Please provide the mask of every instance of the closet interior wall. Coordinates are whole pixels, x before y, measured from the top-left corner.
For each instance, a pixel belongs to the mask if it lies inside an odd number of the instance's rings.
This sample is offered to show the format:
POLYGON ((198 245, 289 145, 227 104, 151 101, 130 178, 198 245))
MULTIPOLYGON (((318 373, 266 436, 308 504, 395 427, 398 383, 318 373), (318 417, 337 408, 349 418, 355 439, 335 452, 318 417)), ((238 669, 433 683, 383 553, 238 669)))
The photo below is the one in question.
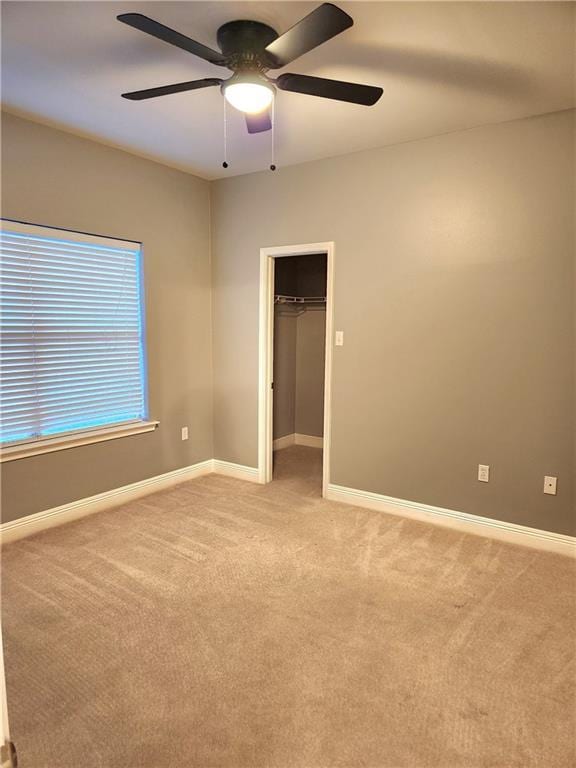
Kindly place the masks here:
MULTIPOLYGON (((273 439, 295 434, 321 438, 323 434, 323 422, 326 307, 325 301, 304 304, 274 303, 274 386, 273 439)), ((325 253, 303 256, 283 257, 275 259, 275 296, 304 297, 326 297, 327 261, 325 253)))

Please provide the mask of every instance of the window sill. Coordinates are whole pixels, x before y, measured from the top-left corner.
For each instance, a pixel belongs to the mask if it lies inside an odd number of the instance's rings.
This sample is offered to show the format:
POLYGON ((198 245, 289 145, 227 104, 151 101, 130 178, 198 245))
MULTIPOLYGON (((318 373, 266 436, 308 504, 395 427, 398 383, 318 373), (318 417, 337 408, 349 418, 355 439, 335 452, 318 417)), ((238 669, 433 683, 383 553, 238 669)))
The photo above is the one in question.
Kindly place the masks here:
POLYGON ((156 420, 115 426, 103 429, 93 430, 60 436, 8 447, 0 450, 0 463, 11 461, 51 452, 68 449, 80 446, 139 434, 153 431, 160 425, 156 420))

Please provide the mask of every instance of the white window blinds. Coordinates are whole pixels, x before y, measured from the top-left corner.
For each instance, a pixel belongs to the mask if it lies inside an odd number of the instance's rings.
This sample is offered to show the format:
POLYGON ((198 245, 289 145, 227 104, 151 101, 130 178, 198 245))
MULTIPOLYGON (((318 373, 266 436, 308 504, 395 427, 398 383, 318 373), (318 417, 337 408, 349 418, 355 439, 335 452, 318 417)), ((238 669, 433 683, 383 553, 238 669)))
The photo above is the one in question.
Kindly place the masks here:
POLYGON ((140 244, 17 223, 3 220, 0 232, 1 301, 0 420, 1 442, 5 445, 107 426, 141 421, 146 418, 146 394, 143 337, 140 244))

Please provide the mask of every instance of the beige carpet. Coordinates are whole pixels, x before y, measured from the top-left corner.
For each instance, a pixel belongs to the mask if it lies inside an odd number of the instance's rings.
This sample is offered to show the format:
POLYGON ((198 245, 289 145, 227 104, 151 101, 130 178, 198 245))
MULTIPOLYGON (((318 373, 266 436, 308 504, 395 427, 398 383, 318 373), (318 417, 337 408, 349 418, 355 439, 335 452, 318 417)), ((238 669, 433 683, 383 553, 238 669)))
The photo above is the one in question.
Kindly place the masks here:
POLYGON ((571 560, 325 501, 320 498, 320 453, 294 446, 277 455, 276 480, 267 488, 213 475, 10 545, 3 558, 4 623, 10 717, 22 768, 210 768, 321 768, 351 766, 378 768, 556 768, 574 766, 574 566, 571 560))

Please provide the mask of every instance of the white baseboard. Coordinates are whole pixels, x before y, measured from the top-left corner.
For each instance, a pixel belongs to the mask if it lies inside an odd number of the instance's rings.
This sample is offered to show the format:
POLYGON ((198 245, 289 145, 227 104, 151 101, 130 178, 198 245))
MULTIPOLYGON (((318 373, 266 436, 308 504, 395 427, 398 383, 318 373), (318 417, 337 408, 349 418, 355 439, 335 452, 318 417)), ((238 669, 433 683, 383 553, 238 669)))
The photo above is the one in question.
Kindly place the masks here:
MULTIPOLYGON (((571 556, 576 556, 576 537, 569 536, 420 503, 329 484, 326 493, 327 499, 413 519, 504 541, 571 556)), ((208 460, 196 464, 76 501, 5 523, 0 526, 0 540, 5 544, 105 509, 111 508, 152 493, 208 474, 215 473, 251 482, 260 482, 258 469, 219 460, 208 460)))
POLYGON ((576 537, 551 532, 447 509, 336 485, 328 484, 326 498, 330 500, 370 509, 483 536, 574 557, 576 556, 576 537))
POLYGON ((296 434, 292 433, 276 439, 273 442, 273 451, 279 450, 291 446, 295 444, 295 435, 296 434))
POLYGON ((298 445, 316 448, 323 448, 323 437, 314 436, 296 433, 295 436, 295 444, 298 445))
POLYGON ((0 527, 0 541, 4 544, 35 534, 43 530, 63 524, 99 511, 121 505, 133 500, 175 485, 212 473, 216 473, 254 482, 258 482, 258 470, 253 468, 211 459, 92 496, 4 523, 0 527))
POLYGON ((197 464, 182 468, 102 493, 30 515, 13 521, 3 523, 0 530, 3 544, 34 534, 42 530, 68 522, 102 510, 123 504, 138 498, 172 486, 213 472, 213 460, 208 460, 197 464))
POLYGON ((279 450, 294 445, 299 445, 317 448, 323 448, 323 438, 299 433, 293 433, 274 440, 273 443, 273 450, 279 450))
POLYGON ((213 462, 213 471, 218 474, 234 478, 256 483, 260 482, 259 477, 259 472, 257 468, 249 467, 215 459, 213 462))

